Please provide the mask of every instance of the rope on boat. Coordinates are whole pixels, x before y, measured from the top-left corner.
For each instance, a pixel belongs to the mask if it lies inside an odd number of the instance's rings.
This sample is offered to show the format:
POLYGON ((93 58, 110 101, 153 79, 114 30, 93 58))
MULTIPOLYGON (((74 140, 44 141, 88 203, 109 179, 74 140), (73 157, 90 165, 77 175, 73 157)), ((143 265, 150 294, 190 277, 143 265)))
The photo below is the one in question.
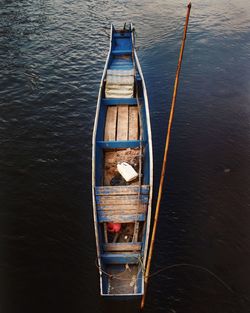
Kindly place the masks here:
MULTIPOLYGON (((122 275, 125 274, 128 269, 129 271, 129 266, 127 263, 124 271, 119 273, 120 274, 111 274, 103 270, 101 266, 99 266, 97 262, 97 258, 96 257, 95 263, 96 267, 105 275, 109 277, 111 279, 115 279, 123 281, 131 281, 131 279, 121 278, 122 275)), ((140 267, 138 267, 138 271, 141 270, 144 274, 145 269, 142 261, 140 255, 138 258, 138 262, 140 263, 140 267)), ((137 280, 139 279, 138 277, 137 280)), ((139 278, 142 279, 144 278, 139 278)))
MULTIPOLYGON (((156 271, 149 275, 150 278, 154 277, 160 274, 160 273, 169 269, 180 267, 190 267, 192 268, 201 270, 208 273, 209 274, 213 277, 220 283, 229 291, 234 294, 234 292, 230 286, 221 278, 213 272, 205 267, 202 266, 189 263, 179 263, 177 264, 169 265, 162 268, 156 271)), ((131 277, 130 279, 122 278, 121 276, 128 270, 129 266, 128 265, 128 269, 127 266, 124 271, 116 275, 108 273, 101 268, 97 263, 97 257, 95 263, 96 266, 100 271, 111 279, 115 279, 123 281, 131 281, 131 277)), ((145 271, 145 269, 142 261, 140 256, 138 259, 140 266, 139 270, 142 270, 143 274, 145 271)), ((139 279, 143 279, 141 278, 137 278, 137 280, 139 279)))

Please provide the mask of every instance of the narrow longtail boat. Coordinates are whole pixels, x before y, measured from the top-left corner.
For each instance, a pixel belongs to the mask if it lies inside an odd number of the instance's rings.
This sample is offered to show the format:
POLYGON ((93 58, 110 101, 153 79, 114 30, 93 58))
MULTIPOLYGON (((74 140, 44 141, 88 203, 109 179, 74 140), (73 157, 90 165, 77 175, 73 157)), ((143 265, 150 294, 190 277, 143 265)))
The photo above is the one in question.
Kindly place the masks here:
POLYGON ((147 92, 141 68, 135 48, 134 29, 132 23, 126 28, 126 23, 123 29, 117 29, 111 24, 110 41, 110 48, 104 69, 99 91, 93 134, 92 165, 92 181, 93 211, 97 253, 97 265, 100 276, 100 292, 102 296, 140 296, 144 294, 144 269, 146 264, 150 227, 152 196, 153 170, 153 164, 151 131, 147 92))

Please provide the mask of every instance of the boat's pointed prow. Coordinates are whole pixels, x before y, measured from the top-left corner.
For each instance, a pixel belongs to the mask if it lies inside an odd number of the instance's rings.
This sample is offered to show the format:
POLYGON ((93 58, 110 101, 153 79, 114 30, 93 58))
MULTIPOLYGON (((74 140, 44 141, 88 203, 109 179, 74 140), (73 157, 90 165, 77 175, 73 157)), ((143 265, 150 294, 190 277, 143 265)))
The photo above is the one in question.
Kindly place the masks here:
POLYGON ((147 94, 143 76, 134 45, 134 35, 132 23, 130 25, 118 30, 111 24, 111 31, 110 48, 102 77, 97 105, 96 116, 93 134, 92 175, 93 208, 98 264, 100 275, 100 282, 101 294, 107 296, 141 296, 144 291, 144 269, 146 260, 149 236, 151 211, 153 170, 151 132, 147 94))

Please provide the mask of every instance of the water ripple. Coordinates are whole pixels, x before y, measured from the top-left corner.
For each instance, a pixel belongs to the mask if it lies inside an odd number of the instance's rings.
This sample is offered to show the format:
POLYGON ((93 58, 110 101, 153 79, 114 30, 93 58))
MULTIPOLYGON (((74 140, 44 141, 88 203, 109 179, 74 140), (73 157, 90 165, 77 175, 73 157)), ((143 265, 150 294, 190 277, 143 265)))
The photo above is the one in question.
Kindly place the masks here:
MULTIPOLYGON (((84 1, 62 0, 32 0, 18 1, 2 0, 0 11, 0 174, 0 230, 0 262, 4 294, 3 312, 59 312, 82 311, 97 312, 116 311, 113 304, 103 304, 98 295, 98 279, 95 264, 95 244, 92 219, 91 188, 91 138, 99 84, 109 45, 108 37, 111 21, 118 27, 132 21, 136 29, 136 42, 149 93, 155 157, 155 186, 157 187, 161 164, 166 126, 186 10, 186 1, 139 0, 90 0, 84 1)), ((153 270, 175 263, 193 263, 207 267, 223 277, 241 297, 230 295, 212 280, 198 272, 181 270, 165 272, 151 280, 146 312, 195 312, 246 313, 250 310, 245 298, 249 297, 249 201, 249 169, 250 73, 250 3, 246 0, 206 0, 193 3, 182 69, 169 157, 169 165, 157 238, 153 270)), ((122 312, 136 312, 136 307, 130 303, 118 308, 122 312)))

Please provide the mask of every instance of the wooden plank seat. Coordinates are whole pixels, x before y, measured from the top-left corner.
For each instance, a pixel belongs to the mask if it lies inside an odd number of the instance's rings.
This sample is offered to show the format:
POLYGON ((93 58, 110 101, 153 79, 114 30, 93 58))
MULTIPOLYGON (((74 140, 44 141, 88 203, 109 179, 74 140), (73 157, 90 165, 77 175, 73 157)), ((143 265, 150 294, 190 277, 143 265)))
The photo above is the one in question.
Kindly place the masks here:
POLYGON ((135 148, 139 148, 140 146, 144 147, 146 142, 143 140, 129 140, 127 141, 97 141, 96 143, 100 148, 107 149, 118 149, 135 148))
POLYGON ((103 250, 109 252, 113 252, 130 251, 139 251, 141 250, 142 244, 139 242, 134 243, 132 242, 128 242, 130 243, 124 242, 126 243, 109 243, 103 244, 103 250))
MULTIPOLYGON (((129 186, 96 186, 95 189, 95 194, 98 195, 138 195, 139 191, 139 186, 131 185, 129 186)), ((149 185, 141 185, 140 190, 140 194, 149 194, 149 185)))
POLYGON ((119 223, 125 222, 144 221, 146 216, 147 207, 147 203, 140 203, 136 204, 106 204, 108 205, 97 204, 97 209, 98 221, 101 222, 121 222, 119 223))
POLYGON ((96 196, 96 203, 102 207, 103 208, 108 207, 111 205, 138 205, 139 199, 140 201, 140 203, 143 204, 148 203, 148 194, 140 194, 140 196, 137 195, 139 194, 132 195, 134 194, 129 194, 131 195, 104 195, 96 196))
POLYGON ((139 186, 104 186, 96 187, 96 202, 98 218, 98 222, 124 222, 145 221, 149 197, 149 186, 142 185, 140 189, 140 197, 138 194, 139 190, 139 186))
POLYGON ((135 98, 102 98, 101 103, 102 101, 102 104, 109 106, 116 105, 114 106, 119 105, 137 105, 137 99, 135 98))
POLYGON ((137 222, 145 222, 146 218, 146 214, 144 213, 139 214, 135 213, 119 215, 116 215, 112 212, 109 213, 101 211, 98 211, 97 213, 98 218, 98 222, 101 223, 115 222, 116 223, 131 223, 136 221, 137 222))
POLYGON ((101 257, 104 263, 109 264, 135 264, 139 263, 140 253, 131 253, 133 252, 126 253, 122 252, 124 253, 115 254, 112 252, 108 253, 101 254, 101 257))

